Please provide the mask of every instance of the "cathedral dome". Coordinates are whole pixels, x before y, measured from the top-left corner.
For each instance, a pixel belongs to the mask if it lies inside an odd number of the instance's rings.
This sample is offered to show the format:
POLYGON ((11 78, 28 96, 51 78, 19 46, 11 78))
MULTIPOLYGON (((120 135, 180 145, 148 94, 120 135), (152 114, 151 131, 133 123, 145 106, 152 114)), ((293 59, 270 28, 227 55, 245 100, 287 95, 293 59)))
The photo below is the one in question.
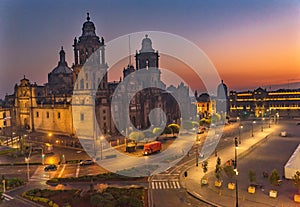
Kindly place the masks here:
POLYGON ((96 36, 95 29, 96 31, 94 23, 90 21, 90 17, 88 12, 87 15, 87 21, 83 24, 82 31, 82 36, 96 36))
POLYGON ((57 67, 53 69, 51 73, 54 74, 68 74, 72 73, 72 72, 71 68, 69 68, 66 61, 65 60, 65 53, 63 49, 63 47, 61 47, 61 50, 59 54, 60 54, 60 62, 59 60, 58 65, 57 67))
POLYGON ((142 47, 140 51, 140 52, 144 53, 142 52, 154 52, 154 49, 152 47, 152 42, 150 38, 149 39, 147 34, 146 34, 144 39, 142 41, 142 47))

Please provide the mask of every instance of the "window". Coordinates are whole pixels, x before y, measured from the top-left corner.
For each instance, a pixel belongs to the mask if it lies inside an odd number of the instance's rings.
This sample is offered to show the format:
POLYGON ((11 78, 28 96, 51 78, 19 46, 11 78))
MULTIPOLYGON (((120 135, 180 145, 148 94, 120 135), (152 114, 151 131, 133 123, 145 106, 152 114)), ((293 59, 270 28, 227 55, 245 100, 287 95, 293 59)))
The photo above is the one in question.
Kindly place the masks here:
POLYGON ((49 112, 46 112, 46 118, 49 118, 49 112))
POLYGON ((36 112, 36 116, 38 119, 39 116, 39 112, 36 112))
POLYGON ((106 116, 103 116, 103 120, 105 121, 106 120, 106 116))
POLYGON ((84 80, 82 78, 80 81, 80 89, 82 89, 83 91, 84 87, 84 80))
POLYGON ((58 119, 62 118, 61 117, 61 115, 59 111, 58 113, 58 119))
POLYGON ((85 79, 88 80, 88 73, 85 74, 85 79))
POLYGON ((107 113, 106 112, 106 110, 103 110, 103 114, 107 113))
POLYGON ((86 83, 86 89, 88 89, 88 83, 86 83))
POLYGON ((84 114, 82 112, 80 115, 80 120, 83 121, 84 121, 84 114))

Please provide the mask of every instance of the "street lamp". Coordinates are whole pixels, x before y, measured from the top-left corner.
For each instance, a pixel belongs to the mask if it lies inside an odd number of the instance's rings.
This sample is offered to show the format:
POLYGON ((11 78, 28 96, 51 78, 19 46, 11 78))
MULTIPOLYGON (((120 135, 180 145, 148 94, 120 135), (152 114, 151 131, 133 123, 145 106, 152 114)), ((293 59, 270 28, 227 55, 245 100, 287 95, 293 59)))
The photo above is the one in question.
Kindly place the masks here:
POLYGON ((42 165, 46 164, 44 162, 45 156, 44 152, 43 147, 41 147, 42 151, 42 165))
POLYGON ((29 183, 30 177, 30 173, 29 175, 30 170, 29 166, 31 151, 32 151, 32 147, 30 146, 28 157, 25 157, 25 161, 27 164, 27 178, 29 183))
POLYGON ((262 118, 262 119, 261 132, 263 132, 263 126, 265 118, 262 118))
POLYGON ((48 140, 50 144, 50 138, 52 137, 52 133, 48 133, 48 140))
POLYGON ((235 159, 234 166, 234 170, 236 174, 236 178, 235 182, 236 188, 235 187, 236 191, 236 207, 238 207, 238 179, 237 175, 238 177, 237 162, 237 157, 238 143, 238 139, 239 138, 235 137, 235 159))
POLYGON ((200 139, 199 141, 197 137, 196 139, 197 145, 196 158, 196 167, 198 167, 199 155, 199 149, 200 139))
POLYGON ((102 161, 103 157, 103 149, 102 140, 104 139, 104 135, 101 135, 100 138, 100 148, 101 152, 100 150, 101 155, 100 153, 100 158, 102 161))
POLYGON ((240 125, 239 128, 239 144, 241 144, 241 129, 243 129, 243 125, 240 125))
POLYGON ((254 125, 254 124, 257 122, 253 120, 252 123, 252 138, 254 135, 253 131, 254 125))

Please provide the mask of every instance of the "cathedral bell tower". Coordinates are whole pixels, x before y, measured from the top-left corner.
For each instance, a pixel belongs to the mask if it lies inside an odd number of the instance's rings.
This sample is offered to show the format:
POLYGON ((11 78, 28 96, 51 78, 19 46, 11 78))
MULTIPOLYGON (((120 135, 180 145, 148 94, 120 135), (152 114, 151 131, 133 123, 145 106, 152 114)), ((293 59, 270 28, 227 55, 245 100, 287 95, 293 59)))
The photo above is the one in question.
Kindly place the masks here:
MULTIPOLYGON (((73 69, 74 73, 73 78, 75 82, 78 77, 80 71, 84 64, 86 65, 90 65, 95 68, 95 67, 102 72, 106 74, 107 70, 107 65, 105 61, 105 46, 103 37, 99 38, 96 34, 96 29, 94 23, 90 19, 89 13, 87 13, 86 23, 85 21, 82 28, 82 35, 78 39, 75 37, 73 46, 74 50, 74 62, 73 69)), ((107 89, 107 74, 103 78, 103 84, 100 88, 107 89)))
MULTIPOLYGON (((105 61, 105 46, 103 37, 99 38, 96 34, 96 29, 94 23, 90 19, 89 13, 87 13, 87 17, 82 28, 82 33, 79 39, 75 38, 73 46, 74 50, 74 62, 73 69, 74 87, 72 101, 72 105, 73 121, 77 137, 88 141, 87 145, 95 145, 95 142, 99 136, 99 134, 96 130, 97 128, 97 124, 95 108, 95 101, 100 100, 104 103, 108 103, 108 94, 107 71, 108 67, 105 61), (96 99, 96 94, 100 93, 96 99)), ((105 108, 101 108, 102 111, 107 109, 105 108)), ((96 157, 96 154, 92 155, 96 157)))

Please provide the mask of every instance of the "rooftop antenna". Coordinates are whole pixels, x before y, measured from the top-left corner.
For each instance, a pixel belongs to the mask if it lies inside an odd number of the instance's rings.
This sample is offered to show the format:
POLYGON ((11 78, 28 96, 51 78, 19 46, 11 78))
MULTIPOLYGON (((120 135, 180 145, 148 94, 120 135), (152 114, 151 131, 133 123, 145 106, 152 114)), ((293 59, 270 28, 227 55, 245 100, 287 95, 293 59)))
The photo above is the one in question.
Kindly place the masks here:
POLYGON ((131 66, 131 52, 130 39, 130 33, 128 37, 129 37, 129 46, 128 44, 129 50, 129 66, 131 66))

